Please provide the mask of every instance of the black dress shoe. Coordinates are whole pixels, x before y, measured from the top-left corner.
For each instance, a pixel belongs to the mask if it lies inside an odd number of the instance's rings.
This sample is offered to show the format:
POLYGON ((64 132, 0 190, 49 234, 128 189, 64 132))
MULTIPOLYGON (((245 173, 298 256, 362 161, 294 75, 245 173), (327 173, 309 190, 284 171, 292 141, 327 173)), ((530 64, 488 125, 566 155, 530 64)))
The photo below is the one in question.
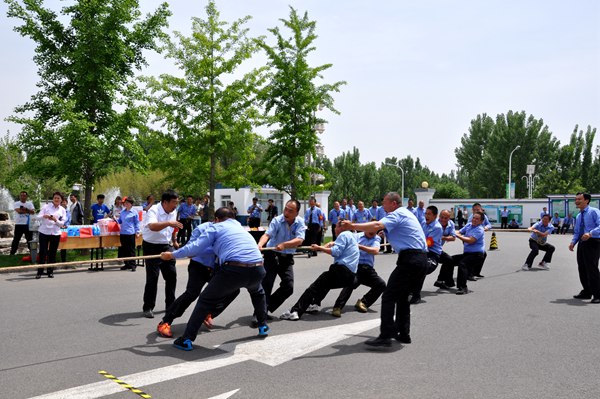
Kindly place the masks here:
POLYGON ((408 303, 412 305, 417 304, 421 302, 421 297, 419 296, 415 296, 413 295, 408 303))
POLYGON ((480 274, 474 276, 480 279, 481 278, 482 278, 486 277, 480 274))
POLYGON ((40 274, 36 274, 35 279, 40 279, 42 275, 40 274))
POLYGON ((48 278, 54 278, 54 277, 53 273, 49 273, 48 276, 48 278))
POLYGON ((389 338, 385 338, 377 337, 378 338, 367 340, 364 344, 372 347, 391 347, 392 343, 391 339, 389 338))
POLYGON ((411 338, 409 334, 399 334, 394 338, 399 342, 405 344, 411 344, 412 342, 411 338))
POLYGON ((599 304, 600 302, 600 298, 596 298, 592 299, 590 303, 599 304))
POLYGON ((473 276, 468 276, 467 279, 469 281, 477 281, 475 277, 473 276))
POLYGON ((590 295, 585 294, 582 292, 578 294, 573 296, 573 298, 578 299, 590 299, 593 297, 590 295))

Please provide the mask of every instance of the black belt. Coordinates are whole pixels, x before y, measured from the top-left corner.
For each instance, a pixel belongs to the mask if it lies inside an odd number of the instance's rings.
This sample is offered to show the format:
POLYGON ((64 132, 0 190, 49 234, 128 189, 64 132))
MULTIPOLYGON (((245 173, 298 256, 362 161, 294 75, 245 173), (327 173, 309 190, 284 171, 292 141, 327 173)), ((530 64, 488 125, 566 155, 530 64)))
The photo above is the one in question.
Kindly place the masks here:
POLYGON ((246 263, 231 261, 226 261, 228 262, 224 262, 223 265, 231 266, 244 267, 258 267, 263 266, 263 262, 251 263, 246 263))
POLYGON ((417 249, 405 249, 407 250, 402 250, 398 253, 399 257, 400 255, 411 254, 427 254, 427 251, 425 251, 417 249))

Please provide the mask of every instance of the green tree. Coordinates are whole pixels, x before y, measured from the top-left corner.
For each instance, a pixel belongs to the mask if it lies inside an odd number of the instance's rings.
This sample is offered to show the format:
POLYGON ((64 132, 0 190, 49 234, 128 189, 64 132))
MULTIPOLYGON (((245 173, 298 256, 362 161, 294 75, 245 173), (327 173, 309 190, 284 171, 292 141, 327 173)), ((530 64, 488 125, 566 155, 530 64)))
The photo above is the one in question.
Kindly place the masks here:
POLYGON ((287 192, 294 198, 304 198, 311 190, 312 173, 316 173, 313 168, 308 167, 308 154, 314 160, 316 156, 315 146, 319 143, 315 131, 315 125, 326 122, 316 116, 316 110, 320 105, 336 113, 340 113, 332 106, 334 102, 331 93, 339 91, 342 81, 331 84, 316 85, 315 81, 322 78, 322 72, 330 68, 332 64, 326 64, 311 68, 308 62, 308 55, 317 49, 314 44, 317 37, 315 32, 316 22, 309 20, 307 12, 301 17, 294 8, 290 8, 289 20, 281 19, 284 27, 290 31, 292 37, 286 38, 278 27, 268 29, 277 41, 272 47, 262 40, 259 44, 267 54, 270 71, 270 80, 261 95, 262 103, 265 109, 268 126, 274 128, 270 133, 268 150, 264 167, 269 173, 271 185, 287 192))
POLYGON ((92 187, 97 180, 119 166, 137 167, 144 164, 144 154, 134 138, 136 130, 143 129, 144 118, 127 98, 128 86, 135 71, 145 65, 144 50, 156 49, 155 40, 160 36, 170 14, 165 2, 153 13, 142 19, 137 0, 79 0, 61 9, 59 14, 43 6, 43 0, 4 0, 8 5, 8 16, 21 20, 23 24, 14 29, 23 36, 31 38, 36 44, 35 60, 40 75, 39 90, 26 105, 18 107, 12 121, 24 125, 18 140, 27 154, 27 168, 40 177, 64 177, 68 183, 81 182, 85 185, 85 203, 87 209, 91 202, 92 187))
MULTIPOLYGON (((149 92, 150 110, 166 129, 165 133, 157 132, 158 140, 164 145, 161 150, 162 166, 178 186, 190 190, 197 191, 208 185, 211 198, 215 198, 214 193, 217 182, 236 187, 247 185, 251 180, 250 162, 254 157, 252 144, 255 140, 252 128, 260 113, 253 106, 256 88, 261 84, 261 70, 253 70, 237 80, 232 79, 238 68, 258 50, 255 41, 247 36, 248 29, 244 27, 250 16, 240 19, 230 24, 222 20, 213 0, 206 7, 206 19, 192 18, 192 34, 188 37, 175 31, 175 39, 166 38, 166 57, 172 58, 183 73, 183 77, 164 74, 157 78, 144 78, 149 92)), ((210 215, 214 213, 214 201, 211 201, 210 215)))

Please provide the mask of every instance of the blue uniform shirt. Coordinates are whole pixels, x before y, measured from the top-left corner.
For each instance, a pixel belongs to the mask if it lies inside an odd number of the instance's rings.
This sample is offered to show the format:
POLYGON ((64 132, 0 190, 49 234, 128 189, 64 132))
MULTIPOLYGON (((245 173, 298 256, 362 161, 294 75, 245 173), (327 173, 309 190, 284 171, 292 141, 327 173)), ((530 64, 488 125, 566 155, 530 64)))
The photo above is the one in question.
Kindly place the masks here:
POLYGON ((127 211, 125 208, 120 214, 118 220, 119 225, 121 230, 119 234, 128 235, 132 235, 140 232, 139 217, 137 212, 131 211, 127 211))
POLYGON ((97 223, 99 221, 98 220, 102 219, 107 215, 110 213, 110 209, 105 205, 104 204, 100 205, 98 203, 91 205, 91 210, 93 219, 93 223, 97 223))
POLYGON ((179 205, 179 219, 186 219, 186 218, 195 216, 197 212, 197 208, 194 204, 190 205, 186 204, 188 203, 184 203, 179 205))
POLYGON ((484 243, 485 232, 482 224, 476 227, 469 223, 460 230, 461 234, 467 237, 475 237, 477 241, 473 244, 469 244, 463 241, 464 249, 465 253, 485 253, 485 241, 484 243))
POLYGON ((561 217, 554 217, 551 219, 551 223, 554 224, 560 224, 561 219, 559 218, 561 217))
POLYGON ((346 266, 352 273, 356 273, 359 260, 359 254, 358 243, 355 234, 349 231, 345 231, 338 235, 334 244, 331 248, 331 254, 334 258, 334 263, 337 264, 346 266))
POLYGON ((345 215, 344 219, 352 221, 353 213, 353 211, 351 207, 347 206, 346 208, 340 208, 344 211, 345 215))
POLYGON ((549 215, 550 214, 546 211, 547 212, 543 211, 540 213, 540 219, 542 219, 545 215, 549 215))
MULTIPOLYGON (((214 268, 215 264, 216 257, 212 247, 207 247, 203 252, 191 258, 195 261, 207 267, 214 268)), ((202 233, 208 229, 213 223, 209 222, 200 225, 195 228, 192 232, 190 239, 186 245, 188 245, 194 241, 199 239, 202 233)))
POLYGON ((371 220, 381 220, 378 218, 379 212, 380 207, 375 207, 373 206, 368 209, 371 215, 371 220))
POLYGON ((426 238, 428 246, 428 250, 439 255, 441 254, 442 250, 442 241, 443 229, 441 225, 438 221, 439 220, 435 220, 430 223, 425 225, 424 231, 426 238))
POLYGON ((383 219, 387 214, 388 213, 384 210, 383 206, 378 207, 377 218, 378 221, 383 219))
POLYGON ((381 220, 385 227, 386 235, 394 250, 399 253, 403 250, 421 250, 427 253, 427 246, 425 236, 421 225, 414 214, 408 208, 397 208, 395 211, 388 213, 386 217, 381 220))
MULTIPOLYGON (((272 219, 266 232, 269 237, 269 240, 267 244, 268 247, 274 247, 283 242, 289 241, 296 238, 300 238, 304 241, 306 228, 305 224, 302 218, 297 216, 291 226, 289 225, 282 214, 272 219)), ((292 254, 296 251, 295 247, 282 250, 281 253, 288 254, 292 254)))
POLYGON ((324 215, 321 209, 315 206, 307 209, 304 216, 305 218, 305 222, 307 225, 313 223, 313 224, 317 224, 317 223, 323 226, 324 215))
POLYGON ((563 219, 563 224, 564 226, 569 225, 571 225, 573 222, 573 218, 568 216, 563 219))
POLYGON ((596 208, 588 206, 582 211, 577 215, 574 226, 574 233, 572 241, 573 245, 577 243, 582 235, 586 233, 590 233, 593 238, 600 238, 600 211, 596 208), (582 215, 583 217, 583 227, 582 224, 582 215))
POLYGON ((334 207, 329 213, 329 218, 330 224, 338 224, 338 221, 343 220, 344 220, 345 216, 345 211, 342 209, 336 210, 334 207))
MULTIPOLYGON (((448 223, 446 227, 444 228, 442 225, 443 231, 442 235, 443 237, 452 236, 456 237, 455 230, 455 224, 452 220, 448 220, 448 223)), ((442 241, 442 247, 446 242, 447 241, 442 241)))
POLYGON ((358 223, 366 223, 370 221, 371 219, 371 214, 369 210, 363 208, 363 210, 357 210, 353 215, 352 221, 358 223))
MULTIPOLYGON (((546 226, 543 225, 542 221, 539 221, 531 227, 543 233, 544 233, 548 230, 551 234, 554 230, 554 226, 550 223, 546 226)), ((533 232, 530 237, 535 240, 537 241, 539 237, 538 236, 535 232, 533 232)))
POLYGON ((416 214, 417 218, 422 225, 424 225, 426 224, 425 215, 425 208, 421 208, 420 207, 416 208, 416 214))
MULTIPOLYGON (((381 238, 377 235, 371 238, 366 237, 363 233, 358 233, 358 244, 369 247, 379 248, 381 243, 381 238)), ((374 267, 374 261, 375 255, 370 254, 362 250, 359 250, 359 262, 357 263, 374 267)))
POLYGON ((206 249, 212 246, 214 251, 221 265, 228 261, 244 263, 257 263, 262 262, 262 255, 254 239, 241 225, 236 219, 228 219, 222 222, 216 223, 209 226, 200 235, 197 240, 188 243, 181 248, 173 252, 174 258, 180 258, 191 257, 203 254, 206 249))

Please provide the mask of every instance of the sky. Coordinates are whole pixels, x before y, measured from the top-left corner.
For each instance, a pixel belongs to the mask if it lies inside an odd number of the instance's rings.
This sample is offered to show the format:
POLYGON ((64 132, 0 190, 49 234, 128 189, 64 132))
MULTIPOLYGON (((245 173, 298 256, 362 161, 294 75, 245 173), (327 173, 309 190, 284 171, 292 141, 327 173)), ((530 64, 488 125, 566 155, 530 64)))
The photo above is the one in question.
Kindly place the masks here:
MULTIPOLYGON (((316 51, 310 55, 311 66, 332 63, 320 84, 343 80, 348 83, 333 97, 340 116, 325 110, 318 114, 328 121, 321 139, 327 156, 332 159, 355 147, 359 149, 362 163, 375 162, 378 166, 387 157, 403 158, 409 155, 437 173, 448 173, 457 166, 454 150, 468 131, 471 120, 484 113, 494 117, 509 110, 525 112, 543 120, 557 139, 563 144, 567 142, 576 124, 581 129, 600 126, 600 4, 597 0, 479 1, 392 1, 370 2, 350 0, 287 0, 217 0, 222 20, 231 21, 249 15, 253 17, 247 26, 252 36, 264 35, 274 43, 267 29, 281 25, 279 19, 288 18, 290 5, 317 22, 316 51)), ((11 30, 19 21, 6 18, 7 6, 3 1, 0 5, 0 89, 0 134, 18 135, 20 127, 5 121, 17 106, 26 102, 36 91, 37 69, 32 60, 34 43, 11 30)), ((170 6, 173 13, 168 31, 190 32, 191 16, 203 17, 207 1, 172 0, 170 6)), ((148 54, 149 66, 141 74, 177 73, 177 69, 160 55, 148 54)), ((161 2, 154 0, 140 0, 144 13, 153 9, 161 2)), ((46 0, 47 6, 55 9, 71 1, 46 0)), ((259 54, 252 62, 258 66, 266 59, 259 54)), ((600 137, 596 137, 595 145, 600 145, 600 137)))

